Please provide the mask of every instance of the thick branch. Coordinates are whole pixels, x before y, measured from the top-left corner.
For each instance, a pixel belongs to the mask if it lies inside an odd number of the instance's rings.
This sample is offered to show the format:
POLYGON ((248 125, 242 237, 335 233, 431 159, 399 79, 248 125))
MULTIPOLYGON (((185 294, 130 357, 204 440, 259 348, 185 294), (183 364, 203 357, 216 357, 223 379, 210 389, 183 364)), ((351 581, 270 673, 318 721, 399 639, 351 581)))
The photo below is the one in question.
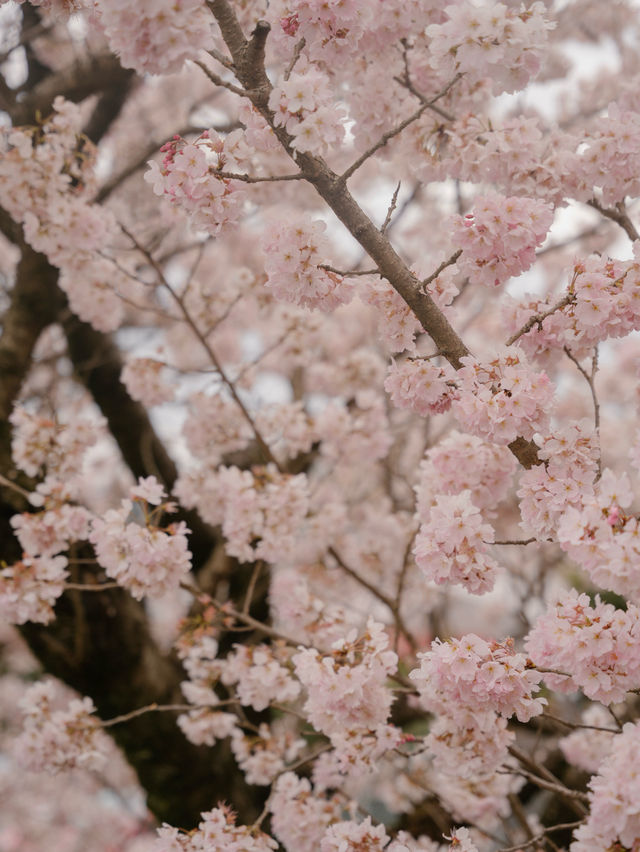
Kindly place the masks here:
MULTIPOLYGON (((428 294, 422 292, 420 283, 389 242, 359 206, 347 189, 346 181, 332 171, 322 159, 311 154, 298 152, 292 146, 292 138, 283 127, 275 125, 273 113, 268 106, 271 84, 263 67, 247 67, 247 43, 228 0, 209 0, 208 5, 218 22, 224 39, 233 58, 238 79, 245 87, 247 96, 271 126, 282 145, 326 203, 373 260, 383 276, 389 281, 411 309, 438 349, 457 370, 462 366, 461 359, 470 353, 464 343, 428 294)), ((509 446, 524 467, 539 463, 536 445, 520 437, 509 446)))

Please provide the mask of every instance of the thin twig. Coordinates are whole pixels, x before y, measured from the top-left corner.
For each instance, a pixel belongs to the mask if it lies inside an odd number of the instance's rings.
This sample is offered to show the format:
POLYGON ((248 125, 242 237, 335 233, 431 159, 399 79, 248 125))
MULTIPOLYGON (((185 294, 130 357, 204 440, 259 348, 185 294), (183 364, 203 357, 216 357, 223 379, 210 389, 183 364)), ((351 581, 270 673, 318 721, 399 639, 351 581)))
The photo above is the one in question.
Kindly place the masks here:
POLYGON ((304 173, 300 172, 292 174, 265 176, 253 176, 240 173, 230 173, 213 169, 209 170, 217 177, 223 179, 236 180, 248 183, 257 183, 300 180, 304 180, 308 178, 304 173))
POLYGON ((306 44, 305 38, 303 37, 296 43, 292 57, 290 62, 285 71, 284 78, 285 81, 288 81, 293 70, 306 44))
POLYGON ((263 566, 262 560, 257 560, 254 565, 252 574, 246 593, 242 609, 243 614, 247 614, 250 608, 257 581, 263 566))
POLYGON ((70 583, 64 583, 64 590, 73 590, 87 592, 97 592, 117 588, 121 588, 120 584, 116 582, 109 582, 101 584, 92 584, 70 583))
POLYGON ((208 68, 205 64, 198 60, 191 60, 196 65, 201 68, 201 69, 214 85, 225 88, 237 95, 243 97, 248 96, 245 90, 225 80, 208 68))
POLYGON ((534 718, 549 719, 562 725, 570 729, 576 730, 583 729, 594 730, 602 732, 606 732, 616 734, 620 731, 617 730, 595 725, 590 725, 582 723, 570 722, 562 718, 548 712, 544 711, 540 717, 536 717, 534 718))
POLYGON ((587 204, 596 210, 602 215, 617 223, 625 232, 632 242, 640 239, 640 235, 630 218, 626 210, 624 202, 618 202, 614 208, 606 208, 595 198, 588 201, 587 204))
POLYGON ((202 333, 187 308, 183 299, 174 289, 167 279, 161 267, 149 252, 140 244, 136 238, 124 225, 120 224, 122 230, 148 262, 156 273, 160 282, 168 291, 178 306, 185 320, 204 349, 222 380, 227 387, 245 419, 251 428, 257 443, 265 459, 273 464, 280 470, 280 465, 262 436, 249 412, 239 396, 234 384, 227 376, 217 356, 206 338, 202 333))
POLYGON ((380 229, 380 234, 385 234, 386 231, 390 223, 392 215, 396 208, 398 196, 401 186, 401 181, 399 181, 393 194, 384 222, 380 229))
POLYGON ((456 263, 457 260, 462 253, 462 249, 458 249, 451 257, 441 263, 433 273, 423 280, 421 282, 421 291, 424 292, 426 287, 439 276, 444 269, 456 263))
POLYGON ((372 156, 392 139, 399 134, 407 127, 421 116, 428 108, 433 106, 438 100, 445 96, 448 92, 459 80, 463 76, 459 72, 434 98, 421 104, 420 108, 393 129, 382 134, 378 141, 363 153, 340 177, 340 182, 345 182, 372 156))
POLYGON ((567 306, 575 303, 576 297, 574 293, 567 293, 554 305, 546 311, 541 313, 537 313, 531 316, 527 322, 523 325, 521 329, 512 335, 506 342, 505 346, 510 346, 522 336, 530 331, 536 324, 540 331, 544 319, 567 306))
POLYGON ((328 264, 318 264, 318 268, 328 271, 341 276, 342 277, 352 277, 361 276, 380 275, 379 269, 353 270, 346 270, 346 271, 338 269, 328 264))
MULTIPOLYGON (((565 346, 564 351, 567 356, 574 364, 578 370, 585 379, 589 387, 594 408, 594 422, 595 432, 599 444, 600 428, 600 409, 595 387, 595 378, 598 367, 598 347, 594 347, 594 354, 592 357, 591 373, 589 374, 583 367, 567 346, 565 346)), ((598 451, 596 482, 599 480, 602 474, 602 455, 600 447, 598 451)))
POLYGON ((375 585, 346 564, 338 553, 334 547, 329 547, 328 552, 336 561, 342 570, 350 576, 360 585, 366 589, 389 608, 395 620, 397 629, 402 632, 411 646, 415 650, 418 646, 417 641, 406 625, 396 605, 395 601, 390 598, 375 585))
POLYGON ((187 704, 176 704, 160 705, 154 702, 148 705, 118 716, 100 723, 102 727, 110 727, 130 720, 150 712, 181 711, 186 711, 196 709, 196 706, 187 704))
POLYGON ((555 831, 568 830, 578 827, 584 823, 584 819, 568 823, 560 823, 544 829, 544 831, 533 836, 528 840, 509 847, 503 847, 497 852, 518 852, 526 848, 534 845, 540 841, 546 839, 547 835, 555 831))

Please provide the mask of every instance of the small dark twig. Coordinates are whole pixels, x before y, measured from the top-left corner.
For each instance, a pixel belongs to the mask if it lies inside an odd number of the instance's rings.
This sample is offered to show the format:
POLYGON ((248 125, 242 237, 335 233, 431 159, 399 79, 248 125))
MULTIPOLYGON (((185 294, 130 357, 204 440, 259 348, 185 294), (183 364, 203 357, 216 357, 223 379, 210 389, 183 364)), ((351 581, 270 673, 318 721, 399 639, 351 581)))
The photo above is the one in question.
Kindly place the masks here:
POLYGON ((393 194, 384 222, 380 229, 380 234, 385 234, 386 231, 390 224, 392 215, 396 208, 399 191, 401 187, 401 182, 399 181, 393 194))
POLYGON ((530 331, 536 324, 540 330, 544 319, 567 306, 575 303, 576 298, 574 293, 567 293, 554 305, 546 311, 532 315, 519 331, 513 334, 506 342, 506 346, 510 346, 522 336, 530 331))
POLYGON ((624 202, 618 202, 614 208, 606 208, 595 198, 588 201, 587 204, 596 210, 602 215, 617 223, 625 232, 632 242, 640 239, 640 235, 630 218, 626 210, 624 202))
POLYGON ((449 266, 454 265, 462 253, 462 249, 458 249, 453 255, 439 265, 435 271, 421 282, 421 291, 425 293, 425 288, 440 275, 443 270, 449 266))

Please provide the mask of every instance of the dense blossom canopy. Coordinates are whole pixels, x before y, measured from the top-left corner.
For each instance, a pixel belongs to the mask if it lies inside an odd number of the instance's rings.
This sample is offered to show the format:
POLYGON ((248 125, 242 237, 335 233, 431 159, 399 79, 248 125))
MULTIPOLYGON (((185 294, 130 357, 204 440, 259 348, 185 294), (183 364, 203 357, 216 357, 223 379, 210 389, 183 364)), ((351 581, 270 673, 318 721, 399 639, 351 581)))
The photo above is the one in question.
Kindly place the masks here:
POLYGON ((268 852, 638 852, 640 848, 640 309, 640 11, 635 0, 30 0, 0 0, 0 852, 268 852))

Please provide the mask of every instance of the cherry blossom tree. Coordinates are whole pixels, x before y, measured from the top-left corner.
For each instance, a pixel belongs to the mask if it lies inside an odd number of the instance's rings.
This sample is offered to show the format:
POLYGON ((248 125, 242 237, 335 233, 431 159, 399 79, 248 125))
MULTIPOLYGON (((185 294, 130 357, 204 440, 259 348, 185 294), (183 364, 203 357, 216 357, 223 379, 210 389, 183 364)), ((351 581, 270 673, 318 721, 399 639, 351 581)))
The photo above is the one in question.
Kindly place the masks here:
POLYGON ((0 338, 0 852, 87 849, 97 852, 547 852, 638 852, 640 848, 640 434, 637 428, 640 364, 640 239, 634 223, 640 191, 640 13, 634 0, 504 0, 0 0, 0 252, 2 331, 0 338))

